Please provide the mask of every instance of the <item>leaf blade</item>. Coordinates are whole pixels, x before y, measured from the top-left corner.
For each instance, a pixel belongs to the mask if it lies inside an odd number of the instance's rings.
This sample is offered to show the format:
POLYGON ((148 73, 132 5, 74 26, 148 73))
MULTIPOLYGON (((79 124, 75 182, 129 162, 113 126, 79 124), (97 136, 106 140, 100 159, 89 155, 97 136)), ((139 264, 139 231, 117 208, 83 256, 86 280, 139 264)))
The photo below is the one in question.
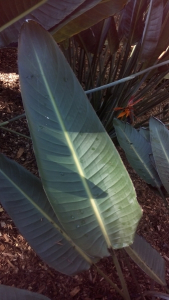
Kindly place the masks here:
POLYGON ((14 287, 6 286, 1 284, 0 287, 0 299, 3 300, 24 300, 22 299, 31 300, 50 300, 49 298, 40 294, 31 292, 26 290, 20 289, 14 287))
POLYGON ((77 250, 76 247, 64 232, 55 215, 49 203, 39 179, 15 162, 10 160, 1 154, 0 155, 0 179, 1 203, 25 238, 40 257, 49 265, 59 271, 68 275, 79 272, 84 269, 88 269, 90 267, 89 260, 85 262, 82 252, 77 250))
POLYGON ((90 9, 79 16, 78 16, 63 26, 61 23, 58 28, 62 27, 56 31, 53 35, 54 38, 58 43, 82 31, 91 27, 101 21, 116 13, 117 12, 122 8, 125 3, 125 1, 123 0, 119 1, 109 0, 108 1, 102 2, 102 1, 90 9))
POLYGON ((169 179, 169 146, 168 148, 169 140, 169 134, 168 130, 164 124, 160 121, 158 119, 154 118, 151 117, 149 122, 151 143, 153 155, 158 173, 163 184, 168 193, 169 193, 168 181, 169 179))
POLYGON ((163 2, 160 0, 151 0, 149 10, 147 15, 146 22, 143 34, 141 48, 141 57, 144 61, 147 59, 151 58, 151 56, 153 53, 158 43, 158 40, 160 36, 161 26, 162 26, 163 8, 163 2))
POLYGON ((129 124, 121 121, 117 119, 114 119, 114 125, 119 143, 125 152, 127 158, 132 167, 133 167, 139 176, 143 179, 149 184, 153 186, 159 187, 161 186, 161 182, 156 170, 154 168, 151 162, 151 161, 150 157, 152 152, 150 143, 134 128, 129 124))
POLYGON ((151 245, 146 242, 143 238, 136 234, 133 245, 125 249, 128 254, 139 267, 149 276, 158 283, 162 285, 166 285, 165 276, 165 262, 164 260, 156 250, 151 247, 151 245))
POLYGON ((93 0, 89 1, 81 0, 72 0, 74 1, 66 0, 68 1, 62 0, 63 1, 55 0, 34 0, 28 1, 20 0, 16 0, 12 1, 8 0, 1 4, 1 9, 3 12, 3 18, 2 29, 11 24, 9 28, 4 29, 0 34, 0 47, 8 46, 11 42, 17 42, 20 29, 23 23, 27 19, 32 19, 38 22, 44 26, 46 30, 53 28, 64 19, 71 15, 71 18, 73 18, 80 14, 82 10, 78 9, 82 4, 84 12, 93 6, 97 4, 101 0, 93 0), (10 15, 9 12, 9 7, 10 9, 10 15), (40 4, 41 6, 37 8, 40 4), (11 23, 16 22, 13 24, 11 23))
POLYGON ((37 160, 43 184, 49 199, 63 227, 78 245, 89 255, 95 256, 97 251, 97 256, 100 257, 109 255, 107 248, 112 246, 116 248, 122 247, 126 244, 131 243, 137 223, 141 216, 141 210, 136 200, 133 186, 129 177, 115 148, 91 107, 82 89, 64 58, 51 37, 37 24, 29 21, 22 29, 19 47, 19 70, 23 100, 33 141, 37 160), (29 56, 25 57, 25 40, 29 37, 30 41, 29 56), (44 60, 44 54, 48 59, 48 64, 44 60), (49 45, 45 48, 42 54, 43 45, 49 45), (34 74, 32 72, 32 65, 34 74))

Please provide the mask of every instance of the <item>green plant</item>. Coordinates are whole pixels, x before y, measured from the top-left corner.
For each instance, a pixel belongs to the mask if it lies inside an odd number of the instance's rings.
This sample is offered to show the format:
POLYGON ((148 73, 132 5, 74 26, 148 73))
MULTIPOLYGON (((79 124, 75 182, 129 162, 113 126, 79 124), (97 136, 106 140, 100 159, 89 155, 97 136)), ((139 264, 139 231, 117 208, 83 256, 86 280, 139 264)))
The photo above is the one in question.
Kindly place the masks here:
POLYGON ((165 197, 166 193, 165 193, 163 188, 165 188, 167 193, 169 193, 168 184, 168 172, 169 164, 168 166, 169 150, 168 145, 169 137, 169 133, 167 128, 162 122, 155 118, 151 117, 149 123, 149 128, 139 128, 138 130, 134 128, 129 124, 116 119, 114 119, 114 124, 117 136, 120 146, 124 149, 126 156, 128 160, 131 165, 142 179, 146 181, 146 183, 156 188, 168 207, 168 203, 165 197))
POLYGON ((1 195, 3 205, 12 218, 19 229, 42 259, 60 271, 69 274, 79 272, 94 265, 101 274, 120 294, 125 299, 130 299, 128 291, 113 248, 126 247, 126 251, 140 267, 154 279, 161 284, 165 285, 164 271, 165 272, 164 262, 160 255, 139 237, 137 235, 132 246, 131 245, 136 227, 141 214, 140 209, 135 199, 135 193, 131 182, 113 145, 89 104, 85 96, 53 41, 40 27, 32 22, 29 22, 22 27, 19 45, 19 67, 23 100, 25 104, 25 108, 39 169, 41 181, 20 166, 1 155, 0 159, 1 169, 0 173, 2 186, 1 195), (121 281, 122 291, 97 267, 96 263, 99 258, 111 254, 121 281), (144 256, 145 247, 149 254, 144 256), (155 259, 157 266, 153 267, 155 259), (30 223, 30 216, 34 215, 30 223), (10 195, 13 194, 13 202, 10 195))
MULTIPOLYGON (((168 51, 166 51, 169 43, 167 26, 169 17, 168 12, 169 1, 147 1, 131 0, 120 13, 115 16, 105 20, 82 32, 70 39, 69 44, 61 43, 62 49, 66 57, 84 88, 87 92, 89 99, 94 108, 107 131, 112 138, 115 137, 113 122, 113 118, 118 116, 119 112, 114 109, 118 107, 127 107, 128 103, 132 100, 134 113, 131 122, 134 122, 135 128, 141 123, 146 123, 149 117, 141 118, 146 113, 150 114, 153 108, 168 99, 168 80, 162 81, 168 72, 168 61, 166 61, 166 66, 160 67, 157 65, 168 59, 168 51), (145 74, 135 77, 135 73, 145 70, 145 74), (146 69, 156 65, 156 69, 149 68, 146 73, 146 69), (130 76, 130 80, 122 80, 130 76), (114 81, 113 85, 107 84, 114 81), (143 100, 138 102, 139 98, 143 100), (104 85, 104 88, 99 88, 104 85)), ((160 117, 167 122, 168 118, 167 109, 165 116, 160 117)))
MULTIPOLYGON (((124 247, 132 243, 136 227, 141 215, 141 210, 136 200, 134 188, 114 146, 98 119, 79 84, 52 38, 38 25, 33 22, 23 24, 19 41, 18 54, 19 73, 23 100, 31 134, 42 183, 34 176, 15 163, 10 162, 1 155, 1 194, 3 206, 11 216, 17 226, 35 250, 48 264, 69 275, 87 269, 99 259, 112 253, 116 265, 119 266, 113 253, 113 249, 124 247), (9 198, 9 190, 14 196, 9 198), (60 241, 57 246, 56 240, 60 241), (44 187, 47 197, 43 191, 44 187), (33 219, 29 219, 33 214, 33 219), (122 191, 126 188, 127 192, 122 191)), ((126 289, 123 282, 123 297, 128 298, 126 289)))
POLYGON ((1 202, 19 229, 39 256, 47 263, 59 271, 69 275, 88 269, 92 264, 97 270, 120 294, 125 300, 130 298, 114 249, 123 247, 136 263, 158 283, 165 285, 165 266, 162 257, 137 235, 132 246, 131 245, 137 224, 141 215, 141 211, 135 197, 135 192, 131 181, 112 142, 101 124, 74 75, 57 46, 48 33, 31 20, 23 25, 19 39, 18 60, 22 96, 33 143, 41 180, 36 177, 16 163, 0 155, 1 202), (111 254, 121 281, 122 291, 97 267, 96 263, 100 258, 111 254), (154 266, 154 259, 157 265, 154 266))
POLYGON ((18 37, 22 23, 27 19, 37 20, 43 27, 56 37, 57 41, 59 41, 69 37, 97 23, 101 20, 119 11, 123 7, 127 0, 91 0, 74 0, 73 2, 69 0, 68 1, 62 0, 63 1, 55 0, 35 0, 27 2, 23 0, 15 0, 11 2, 10 0, 5 1, 1 0, 0 3, 1 14, 0 27, 0 47, 5 47, 14 42, 18 42, 18 37))
POLYGON ((1 284, 0 287, 0 295, 1 299, 6 300, 40 300, 50 300, 49 298, 39 294, 24 290, 19 289, 17 288, 6 286, 1 284))

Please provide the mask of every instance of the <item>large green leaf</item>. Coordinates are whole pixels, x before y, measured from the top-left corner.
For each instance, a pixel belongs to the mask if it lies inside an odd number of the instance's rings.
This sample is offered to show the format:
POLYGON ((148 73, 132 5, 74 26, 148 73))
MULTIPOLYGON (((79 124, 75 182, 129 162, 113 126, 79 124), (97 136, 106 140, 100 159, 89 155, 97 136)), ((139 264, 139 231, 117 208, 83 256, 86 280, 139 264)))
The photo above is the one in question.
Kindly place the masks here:
POLYGON ((42 182, 51 204, 59 220, 69 236, 84 250, 90 255, 101 257, 109 254, 107 247, 120 248, 132 243, 134 233, 141 215, 141 210, 136 199, 135 191, 129 176, 113 144, 91 106, 84 92, 63 55, 53 39, 41 26, 31 20, 23 25, 19 39, 18 58, 20 80, 22 96, 34 147, 36 157, 42 182))
POLYGON ((141 48, 142 46, 141 52, 141 56, 144 61, 147 59, 151 58, 152 55, 158 43, 159 38, 162 24, 163 12, 163 1, 159 0, 150 0, 149 10, 148 11, 144 30, 142 39, 142 43, 141 48))
MULTIPOLYGON (((168 26, 169 20, 169 2, 167 2, 164 8, 163 15, 163 20, 161 28, 160 35, 158 41, 158 42, 154 50, 150 59, 146 62, 146 66, 150 66, 153 65, 160 56, 167 48, 169 44, 168 26)), ((159 59, 159 63, 160 62, 167 60, 169 58, 164 56, 164 58, 159 59)))
POLYGON ((3 300, 51 300, 48 297, 35 293, 25 290, 3 285, 0 285, 0 299, 3 300))
POLYGON ((121 39, 124 35, 127 39, 131 38, 131 44, 134 44, 139 41, 142 35, 144 27, 143 17, 143 13, 146 11, 147 7, 147 1, 145 0, 146 1, 130 0, 126 5, 122 11, 121 15, 121 19, 119 25, 119 36, 121 39))
POLYGON ((125 249, 128 254, 137 265, 151 278, 162 285, 166 285, 165 276, 165 262, 161 255, 153 248, 152 248, 150 244, 146 242, 143 238, 136 234, 133 245, 129 247, 125 248, 125 249))
POLYGON ((14 23, 26 15, 39 7, 46 2, 48 1, 46 0, 32 0, 28 1, 14 0, 12 2, 9 0, 6 1, 0 0, 0 9, 1 13, 0 24, 0 32, 14 23))
POLYGON ((163 184, 168 193, 169 193, 169 142, 169 132, 165 125, 160 121, 156 119, 151 117, 149 123, 150 131, 151 143, 153 155, 158 173, 163 184))
POLYGON ((139 132, 149 143, 150 141, 150 134, 149 130, 143 127, 139 128, 139 132))
POLYGON ((44 26, 44 28, 48 30, 54 27, 66 18, 65 24, 68 22, 67 17, 74 18, 91 8, 101 1, 101 0, 66 0, 50 0, 46 1, 34 0, 29 1, 21 0, 14 0, 12 1, 8 0, 6 1, 0 0, 0 11, 3 16, 2 20, 0 24, 1 26, 0 31, 4 30, 0 34, 0 47, 6 46, 12 42, 17 42, 18 36, 22 23, 27 19, 32 19, 37 21, 44 26), (36 8, 42 4, 43 4, 40 8, 36 8), (83 9, 81 9, 81 4, 83 5, 83 9), (5 28, 10 25, 12 25, 8 28, 5 28))
POLYGON ((151 144, 144 138, 140 132, 139 132, 129 124, 121 121, 117 119, 114 119, 114 125, 117 137, 118 140, 120 145, 123 149, 130 164, 140 177, 153 186, 159 187, 161 186, 161 182, 157 172, 152 164, 151 159, 152 152, 151 148, 151 144))
POLYGON ((68 275, 76 273, 89 268, 91 263, 92 263, 82 250, 78 248, 64 232, 55 215, 49 203, 39 179, 15 162, 0 154, 0 200, 3 206, 10 216, 22 234, 40 257, 49 265, 59 271, 68 275))
POLYGON ((66 19, 66 23, 68 24, 62 23, 58 27, 58 28, 62 27, 58 30, 56 29, 57 32, 53 35, 54 39, 58 42, 60 42, 66 39, 67 38, 72 36, 90 27, 104 19, 120 11, 121 7, 122 8, 126 1, 124 0, 106 0, 108 1, 103 1, 95 6, 89 10, 80 15, 79 15, 71 21, 69 22, 68 23, 66 19))

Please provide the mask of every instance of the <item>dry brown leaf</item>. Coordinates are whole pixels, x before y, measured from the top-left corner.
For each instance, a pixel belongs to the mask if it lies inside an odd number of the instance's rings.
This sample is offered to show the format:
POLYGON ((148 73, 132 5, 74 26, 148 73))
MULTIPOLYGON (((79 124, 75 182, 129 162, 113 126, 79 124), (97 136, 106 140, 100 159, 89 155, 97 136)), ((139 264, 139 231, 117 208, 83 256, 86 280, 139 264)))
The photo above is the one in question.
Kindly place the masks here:
POLYGON ((5 242, 9 242, 9 238, 7 234, 5 233, 3 236, 5 240, 5 242))
POLYGON ((73 297, 79 293, 80 289, 80 287, 78 286, 76 287, 70 292, 70 296, 73 297))
POLYGON ((16 158, 20 158, 24 152, 24 148, 19 148, 18 152, 17 153, 16 158))
POLYGON ((0 246, 0 251, 4 251, 5 249, 5 247, 2 243, 0 246))

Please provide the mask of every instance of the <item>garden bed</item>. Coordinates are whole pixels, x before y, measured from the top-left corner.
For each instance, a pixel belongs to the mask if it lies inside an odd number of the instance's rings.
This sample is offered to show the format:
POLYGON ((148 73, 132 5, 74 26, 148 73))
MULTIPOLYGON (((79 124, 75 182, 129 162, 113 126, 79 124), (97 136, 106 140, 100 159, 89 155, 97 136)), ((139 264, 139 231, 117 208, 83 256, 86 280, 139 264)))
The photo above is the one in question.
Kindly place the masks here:
MULTIPOLYGON (((52 300, 71 299, 93 300, 96 299, 122 299, 102 277, 93 269, 71 277, 61 274, 50 268, 40 260, 19 232, 6 212, 0 206, 0 283, 37 292, 47 296, 52 300)), ((163 203, 163 200, 138 177, 133 169, 128 164, 121 149, 118 149, 127 168, 136 189, 138 200, 143 210, 143 215, 138 228, 138 233, 142 236, 162 255, 166 262, 166 280, 169 285, 169 213, 163 203)), ((17 68, 17 52, 15 48, 9 49, 0 49, 0 123, 24 113, 19 87, 19 78, 17 68)), ((33 173, 38 176, 38 172, 32 146, 31 140, 4 130, 0 129, 1 142, 0 145, 0 151, 9 157, 15 160, 33 173)), ((136 266, 132 263, 132 268, 134 271, 142 291, 152 289, 160 291, 164 291, 162 287, 157 284, 153 287, 149 278, 136 266)), ((124 258, 119 256, 126 280, 130 291, 131 299, 137 299, 139 295, 132 278, 127 268, 124 258)), ((99 267, 115 282, 119 285, 114 267, 111 258, 104 258, 99 263, 99 267)), ((8 129, 17 131, 24 135, 29 136, 29 132, 26 119, 22 118, 13 122, 6 126, 8 129)))

